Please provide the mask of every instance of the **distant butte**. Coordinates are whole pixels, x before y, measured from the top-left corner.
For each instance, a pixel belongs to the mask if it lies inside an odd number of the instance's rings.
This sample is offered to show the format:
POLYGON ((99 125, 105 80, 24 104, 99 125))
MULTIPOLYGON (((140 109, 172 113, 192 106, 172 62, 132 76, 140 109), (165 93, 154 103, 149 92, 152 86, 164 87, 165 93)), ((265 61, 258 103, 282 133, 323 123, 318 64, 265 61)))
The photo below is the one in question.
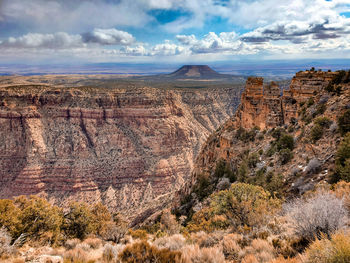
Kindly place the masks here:
POLYGON ((226 76, 226 75, 218 73, 212 69, 207 65, 185 65, 183 66, 177 70, 167 75, 170 77, 175 78, 201 78, 205 79, 216 78, 221 78, 226 76))

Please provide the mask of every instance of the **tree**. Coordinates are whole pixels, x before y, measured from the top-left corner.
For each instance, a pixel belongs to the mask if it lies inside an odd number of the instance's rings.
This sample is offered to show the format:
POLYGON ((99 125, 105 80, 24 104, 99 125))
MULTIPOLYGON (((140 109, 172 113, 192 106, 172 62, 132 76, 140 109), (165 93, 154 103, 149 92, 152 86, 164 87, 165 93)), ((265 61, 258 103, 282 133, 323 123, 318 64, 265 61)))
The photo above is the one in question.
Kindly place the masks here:
POLYGON ((94 227, 93 216, 88 205, 84 203, 72 202, 70 205, 69 212, 65 216, 64 226, 64 230, 68 236, 75 238, 84 239, 86 236, 94 231, 94 227))
POLYGON ((264 215, 274 211, 280 206, 279 200, 271 197, 269 193, 265 191, 262 187, 243 183, 235 183, 227 190, 221 191, 215 194, 211 198, 212 200, 210 206, 214 214, 223 215, 230 219, 232 225, 236 226, 236 227, 245 225, 250 226, 257 224, 265 219, 264 215))

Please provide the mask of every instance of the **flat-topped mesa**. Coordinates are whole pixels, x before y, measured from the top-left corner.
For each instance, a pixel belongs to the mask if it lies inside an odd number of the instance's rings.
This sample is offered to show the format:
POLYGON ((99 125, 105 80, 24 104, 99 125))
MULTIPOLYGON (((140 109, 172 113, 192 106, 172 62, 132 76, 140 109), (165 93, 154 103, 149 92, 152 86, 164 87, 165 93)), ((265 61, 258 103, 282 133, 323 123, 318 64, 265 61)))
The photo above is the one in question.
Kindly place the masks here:
POLYGON ((293 122, 298 116, 299 106, 300 108, 299 102, 304 101, 315 96, 320 93, 339 72, 307 71, 296 73, 296 75, 292 79, 289 90, 284 90, 283 92, 275 82, 271 82, 270 84, 264 85, 262 77, 249 77, 246 82, 245 90, 242 94, 241 99, 241 103, 233 120, 236 128, 241 127, 247 129, 258 127, 261 129, 272 128, 293 122))
POLYGON ((293 78, 290 85, 290 94, 285 94, 291 96, 298 101, 307 99, 320 92, 339 72, 332 72, 314 71, 310 71, 301 71, 297 73, 293 78))

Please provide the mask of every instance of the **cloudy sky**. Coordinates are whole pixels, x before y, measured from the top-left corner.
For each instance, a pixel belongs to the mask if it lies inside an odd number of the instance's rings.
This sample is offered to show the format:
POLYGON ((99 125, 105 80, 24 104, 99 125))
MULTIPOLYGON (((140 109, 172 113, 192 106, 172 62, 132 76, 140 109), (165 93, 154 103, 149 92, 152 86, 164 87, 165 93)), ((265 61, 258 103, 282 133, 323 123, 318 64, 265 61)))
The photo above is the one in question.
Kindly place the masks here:
POLYGON ((215 61, 285 59, 318 58, 350 58, 350 0, 177 0, 0 0, 0 61, 4 63, 30 62, 34 63, 89 62, 189 62, 215 61))

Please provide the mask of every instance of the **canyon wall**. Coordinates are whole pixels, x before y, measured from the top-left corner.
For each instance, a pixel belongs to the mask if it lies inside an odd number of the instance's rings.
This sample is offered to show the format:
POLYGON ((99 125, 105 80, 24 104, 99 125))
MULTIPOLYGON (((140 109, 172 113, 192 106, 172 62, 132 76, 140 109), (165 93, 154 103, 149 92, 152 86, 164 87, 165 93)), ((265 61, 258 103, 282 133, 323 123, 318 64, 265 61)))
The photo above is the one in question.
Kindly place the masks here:
POLYGON ((0 88, 0 198, 10 198, 20 195, 41 194, 56 203, 64 206, 70 201, 102 202, 114 211, 122 212, 129 220, 140 220, 166 204, 171 200, 174 193, 181 188, 190 176, 194 160, 207 136, 235 112, 239 101, 239 88, 173 89, 161 89, 148 87, 102 88, 92 87, 58 88, 40 85, 12 86, 0 88))

